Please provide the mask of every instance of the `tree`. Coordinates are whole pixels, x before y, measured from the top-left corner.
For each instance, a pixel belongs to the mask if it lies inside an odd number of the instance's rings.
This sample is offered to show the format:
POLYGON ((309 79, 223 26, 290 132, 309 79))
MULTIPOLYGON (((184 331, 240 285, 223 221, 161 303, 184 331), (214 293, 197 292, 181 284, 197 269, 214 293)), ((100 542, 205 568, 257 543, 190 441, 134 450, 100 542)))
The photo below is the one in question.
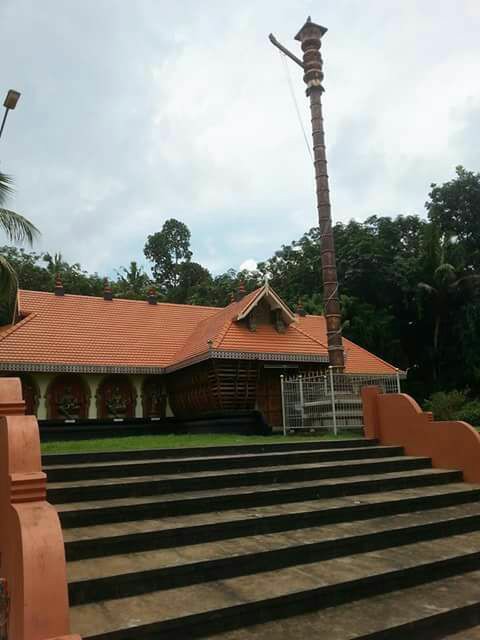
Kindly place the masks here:
POLYGON ((122 267, 117 273, 118 278, 115 284, 115 288, 120 297, 132 299, 144 299, 151 282, 150 279, 141 267, 139 267, 136 261, 131 261, 129 267, 122 267))
MULTIPOLYGON (((11 178, 7 175, 0 172, 0 227, 5 233, 8 239, 13 242, 27 242, 32 245, 34 239, 39 232, 33 224, 21 215, 3 207, 12 194, 13 190, 13 183, 11 178)), ((0 257, 0 297, 3 308, 12 309, 15 314, 16 300, 16 293, 18 289, 18 279, 14 269, 3 253, 0 257)))
POLYGON ((423 295, 423 303, 427 302, 433 321, 432 350, 432 371, 434 382, 438 379, 440 363, 440 338, 442 325, 449 318, 454 317, 455 311, 465 303, 469 294, 472 299, 472 290, 480 283, 480 275, 469 273, 462 273, 461 267, 456 266, 448 261, 447 253, 452 244, 450 238, 443 236, 436 224, 432 223, 425 228, 423 248, 423 260, 425 280, 418 283, 418 289, 423 295))
MULTIPOLYGON (((47 263, 47 270, 53 278, 57 274, 61 274, 65 271, 69 269, 69 264, 63 260, 63 256, 60 252, 56 253, 52 256, 48 251, 43 257, 43 261, 47 263)), ((81 266, 77 263, 79 270, 81 266)))
POLYGON ((447 237, 455 237, 458 241, 458 246, 463 249, 466 260, 466 266, 476 270, 480 269, 480 173, 475 173, 467 170, 461 166, 456 166, 456 178, 439 186, 432 182, 429 198, 425 205, 429 219, 437 225, 443 235, 447 237))
POLYGON ((192 254, 190 250, 190 231, 184 223, 174 219, 169 219, 164 224, 160 232, 148 236, 144 251, 145 256, 153 262, 152 272, 159 290, 167 295, 179 285, 182 264, 190 262, 192 254))

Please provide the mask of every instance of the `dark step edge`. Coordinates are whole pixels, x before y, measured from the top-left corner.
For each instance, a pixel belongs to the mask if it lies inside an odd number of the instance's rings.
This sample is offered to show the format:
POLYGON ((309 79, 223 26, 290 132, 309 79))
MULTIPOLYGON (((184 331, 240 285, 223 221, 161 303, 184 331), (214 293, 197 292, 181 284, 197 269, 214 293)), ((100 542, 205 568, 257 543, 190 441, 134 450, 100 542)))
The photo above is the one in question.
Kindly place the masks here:
POLYGON ((224 445, 201 447, 185 447, 150 449, 72 453, 54 453, 42 455, 42 464, 47 465, 85 463, 89 462, 143 460, 159 458, 174 458, 233 455, 264 453, 279 451, 324 450, 349 447, 378 446, 378 440, 361 438, 317 441, 307 440, 303 442, 288 442, 288 435, 285 443, 230 445, 224 445))
POLYGON ((370 460, 366 462, 354 462, 348 465, 332 465, 306 468, 284 469, 276 471, 270 470, 199 477, 159 479, 126 483, 118 483, 100 486, 78 486, 47 489, 47 498, 50 503, 55 504, 101 500, 112 498, 122 498, 175 493, 184 491, 190 492, 266 484, 277 484, 364 475, 365 474, 386 473, 404 470, 415 470, 431 468, 431 460, 427 458, 405 458, 391 460, 370 460))
POLYGON ((400 590, 453 576, 478 570, 480 566, 480 551, 417 565, 404 569, 398 569, 353 580, 242 604, 134 627, 88 636, 83 640, 156 640, 164 634, 171 640, 180 640, 198 638, 307 613, 400 590))
POLYGON ((458 471, 446 471, 441 473, 416 476, 404 476, 389 478, 377 478, 373 480, 357 480, 344 483, 245 493, 206 497, 202 496, 165 502, 157 501, 124 506, 99 507, 58 512, 63 528, 70 528, 144 519, 225 511, 283 503, 290 503, 316 499, 325 499, 349 495, 358 495, 380 491, 436 485, 462 481, 462 473, 458 471))
POLYGON ((326 462, 335 462, 349 460, 370 459, 401 456, 405 453, 402 446, 389 446, 380 448, 374 447, 346 449, 336 449, 320 451, 296 451, 283 453, 265 454, 261 457, 254 456, 246 457, 239 456, 230 458, 226 457, 198 458, 161 461, 155 460, 151 462, 147 461, 125 465, 115 463, 103 466, 45 468, 49 482, 71 482, 81 480, 90 480, 160 474, 169 474, 249 468, 254 468, 326 462))
POLYGON ((100 578, 75 581, 69 584, 70 605, 74 606, 101 601, 141 595, 149 592, 183 587, 202 583, 255 574, 342 557, 375 551, 472 532, 480 529, 480 514, 451 519, 351 536, 277 549, 212 560, 200 561, 178 566, 169 566, 156 569, 125 573, 100 578))
POLYGON ((190 526, 157 531, 143 532, 73 541, 69 541, 65 545, 67 560, 72 561, 123 554, 132 550, 145 551, 218 541, 253 535, 276 533, 344 522, 366 520, 384 516, 421 511, 427 509, 437 509, 476 502, 480 499, 480 489, 444 494, 436 494, 432 496, 420 496, 378 503, 369 503, 337 507, 332 509, 249 518, 241 520, 190 526))
POLYGON ((434 614, 403 624, 380 631, 371 633, 357 637, 355 640, 404 640, 408 638, 412 640, 442 640, 448 637, 452 634, 466 630, 480 624, 480 601, 475 603, 461 607, 457 607, 443 612, 434 614))

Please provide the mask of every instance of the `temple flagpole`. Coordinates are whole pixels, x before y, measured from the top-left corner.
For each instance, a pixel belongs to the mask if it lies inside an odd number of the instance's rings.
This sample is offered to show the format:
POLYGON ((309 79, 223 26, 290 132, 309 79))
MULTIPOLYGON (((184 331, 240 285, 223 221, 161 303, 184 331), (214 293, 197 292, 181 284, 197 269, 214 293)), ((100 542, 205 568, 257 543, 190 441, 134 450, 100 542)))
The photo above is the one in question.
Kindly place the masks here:
POLYGON ((335 250, 332 226, 330 198, 321 97, 324 90, 322 84, 323 77, 322 62, 320 51, 322 36, 327 32, 326 28, 314 23, 309 18, 294 38, 302 43, 303 62, 293 55, 270 34, 270 41, 304 69, 303 79, 307 87, 306 93, 310 102, 317 205, 319 226, 323 289, 324 315, 326 319, 329 362, 335 372, 343 372, 345 364, 342 337, 341 318, 335 250))

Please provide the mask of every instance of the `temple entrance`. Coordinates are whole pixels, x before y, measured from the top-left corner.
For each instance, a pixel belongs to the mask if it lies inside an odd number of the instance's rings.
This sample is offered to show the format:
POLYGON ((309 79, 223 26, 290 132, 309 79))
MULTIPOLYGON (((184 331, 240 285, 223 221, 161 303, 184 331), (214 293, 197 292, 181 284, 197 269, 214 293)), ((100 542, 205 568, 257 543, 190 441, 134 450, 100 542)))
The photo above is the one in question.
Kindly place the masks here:
POLYGON ((48 418, 53 419, 74 420, 88 417, 88 393, 87 388, 83 380, 80 376, 73 374, 58 375, 51 383, 47 391, 48 413, 48 418))
POLYGON ((153 376, 145 378, 142 389, 143 411, 143 417, 164 418, 166 414, 167 397, 162 380, 159 376, 153 376))
POLYGON ((98 400, 98 406, 97 417, 101 419, 121 419, 134 417, 135 413, 135 393, 132 385, 127 376, 117 376, 113 375, 108 377, 103 380, 99 387, 97 396, 98 400))
POLYGON ((261 372, 257 387, 257 408, 261 411, 267 422, 270 426, 282 426, 282 407, 281 394, 280 375, 283 371, 279 368, 270 369, 264 367, 261 372))

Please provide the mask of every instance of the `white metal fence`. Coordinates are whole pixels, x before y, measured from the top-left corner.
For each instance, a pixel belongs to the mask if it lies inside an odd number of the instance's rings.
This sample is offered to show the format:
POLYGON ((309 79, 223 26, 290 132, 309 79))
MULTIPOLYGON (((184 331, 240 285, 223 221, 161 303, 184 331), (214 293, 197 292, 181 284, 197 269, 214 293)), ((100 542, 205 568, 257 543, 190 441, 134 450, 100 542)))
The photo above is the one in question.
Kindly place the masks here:
POLYGON ((397 393, 401 392, 399 371, 392 375, 368 375, 335 373, 331 367, 325 375, 301 376, 289 378, 281 376, 282 407, 283 417, 283 433, 294 430, 314 431, 318 430, 331 431, 336 435, 340 429, 346 429, 359 428, 363 426, 361 390, 364 386, 375 385, 380 387, 384 393, 397 393))

